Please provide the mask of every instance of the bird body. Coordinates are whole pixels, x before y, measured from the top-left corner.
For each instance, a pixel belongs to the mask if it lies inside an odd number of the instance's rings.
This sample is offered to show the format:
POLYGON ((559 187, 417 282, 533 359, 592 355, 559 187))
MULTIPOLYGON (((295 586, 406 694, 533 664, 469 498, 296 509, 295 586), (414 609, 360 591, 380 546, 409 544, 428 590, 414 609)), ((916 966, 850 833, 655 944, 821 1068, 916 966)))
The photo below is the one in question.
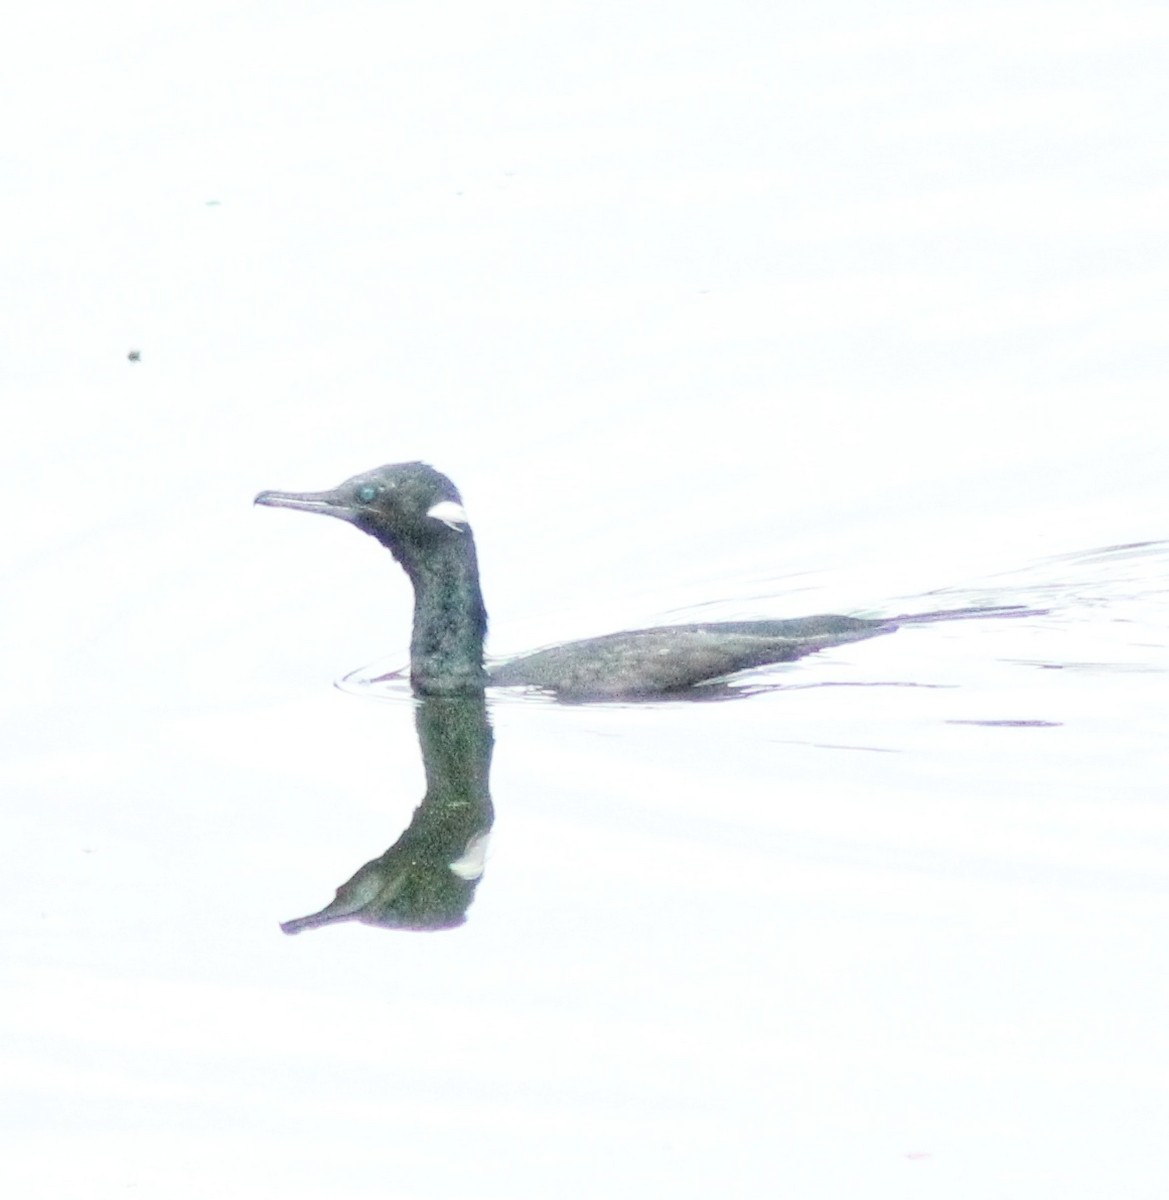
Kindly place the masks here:
POLYGON ((875 636, 892 628, 889 623, 848 617, 813 617, 788 621, 735 622, 669 626, 616 633, 539 650, 489 667, 489 683, 498 686, 532 686, 548 688, 566 699, 611 699, 682 691, 699 684, 751 668, 794 660, 828 646, 875 636))

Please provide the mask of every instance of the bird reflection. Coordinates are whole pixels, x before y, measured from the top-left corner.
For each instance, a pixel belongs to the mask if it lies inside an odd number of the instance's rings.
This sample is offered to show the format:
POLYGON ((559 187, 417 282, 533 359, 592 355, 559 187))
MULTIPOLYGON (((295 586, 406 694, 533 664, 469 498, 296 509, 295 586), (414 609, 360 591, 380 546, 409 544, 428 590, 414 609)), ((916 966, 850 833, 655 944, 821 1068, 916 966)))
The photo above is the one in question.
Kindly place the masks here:
POLYGON ((393 929, 434 930, 453 928, 463 923, 481 877, 494 812, 489 793, 489 773, 493 741, 483 693, 445 697, 429 696, 418 700, 416 724, 424 761, 427 790, 407 829, 385 853, 367 863, 337 889, 336 898, 319 912, 283 923, 281 928, 289 934, 349 919, 393 929))

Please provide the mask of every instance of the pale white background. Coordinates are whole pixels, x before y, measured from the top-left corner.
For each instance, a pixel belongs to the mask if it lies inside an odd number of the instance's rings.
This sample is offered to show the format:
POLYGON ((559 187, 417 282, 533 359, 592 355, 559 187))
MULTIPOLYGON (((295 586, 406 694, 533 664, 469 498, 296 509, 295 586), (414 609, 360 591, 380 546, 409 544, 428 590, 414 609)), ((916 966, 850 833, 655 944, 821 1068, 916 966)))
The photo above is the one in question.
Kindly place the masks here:
POLYGON ((4 864, 5 1190, 23 1197, 754 1196, 1163 1197, 1167 1175, 1165 550, 1092 551, 1166 537, 1166 10, 1138 4, 912 4, 40 4, 7 12, 0 47, 0 307, 4 864), (422 791, 409 707, 340 695, 330 681, 374 656, 405 657, 410 597, 386 554, 337 524, 248 508, 259 488, 322 488, 376 463, 423 456, 457 479, 475 521, 496 651, 673 616, 897 611, 981 600, 1053 607, 1035 621, 913 630, 794 666, 789 691, 734 704, 574 710, 507 702, 496 709, 496 849, 466 928, 429 938, 350 927, 284 940, 275 921, 321 906, 348 873, 392 842, 422 791), (937 686, 803 689, 824 682, 937 686), (1033 728, 945 721, 1049 720, 1033 728))

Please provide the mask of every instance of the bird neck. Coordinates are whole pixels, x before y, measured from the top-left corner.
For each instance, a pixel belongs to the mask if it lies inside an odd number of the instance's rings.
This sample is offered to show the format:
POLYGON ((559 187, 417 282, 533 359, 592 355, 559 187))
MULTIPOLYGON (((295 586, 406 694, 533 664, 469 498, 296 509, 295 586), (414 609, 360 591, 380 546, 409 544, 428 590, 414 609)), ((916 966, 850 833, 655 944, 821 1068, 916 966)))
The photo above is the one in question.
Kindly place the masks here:
POLYGON ((399 559, 413 583, 415 597, 411 655, 411 681, 415 691, 422 694, 454 694, 481 691, 486 681, 482 660, 487 618, 479 583, 476 550, 469 530, 454 537, 444 538, 423 556, 399 559))

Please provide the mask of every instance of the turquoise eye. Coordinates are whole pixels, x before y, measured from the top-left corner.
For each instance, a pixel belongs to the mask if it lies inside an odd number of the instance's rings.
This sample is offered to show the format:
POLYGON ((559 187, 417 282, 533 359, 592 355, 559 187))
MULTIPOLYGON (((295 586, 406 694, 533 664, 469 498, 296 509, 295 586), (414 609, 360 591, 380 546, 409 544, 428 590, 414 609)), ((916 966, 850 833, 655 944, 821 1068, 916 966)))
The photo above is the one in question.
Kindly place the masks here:
POLYGON ((371 502, 377 496, 379 489, 372 485, 366 484, 357 489, 356 495, 358 500, 364 503, 371 502))

